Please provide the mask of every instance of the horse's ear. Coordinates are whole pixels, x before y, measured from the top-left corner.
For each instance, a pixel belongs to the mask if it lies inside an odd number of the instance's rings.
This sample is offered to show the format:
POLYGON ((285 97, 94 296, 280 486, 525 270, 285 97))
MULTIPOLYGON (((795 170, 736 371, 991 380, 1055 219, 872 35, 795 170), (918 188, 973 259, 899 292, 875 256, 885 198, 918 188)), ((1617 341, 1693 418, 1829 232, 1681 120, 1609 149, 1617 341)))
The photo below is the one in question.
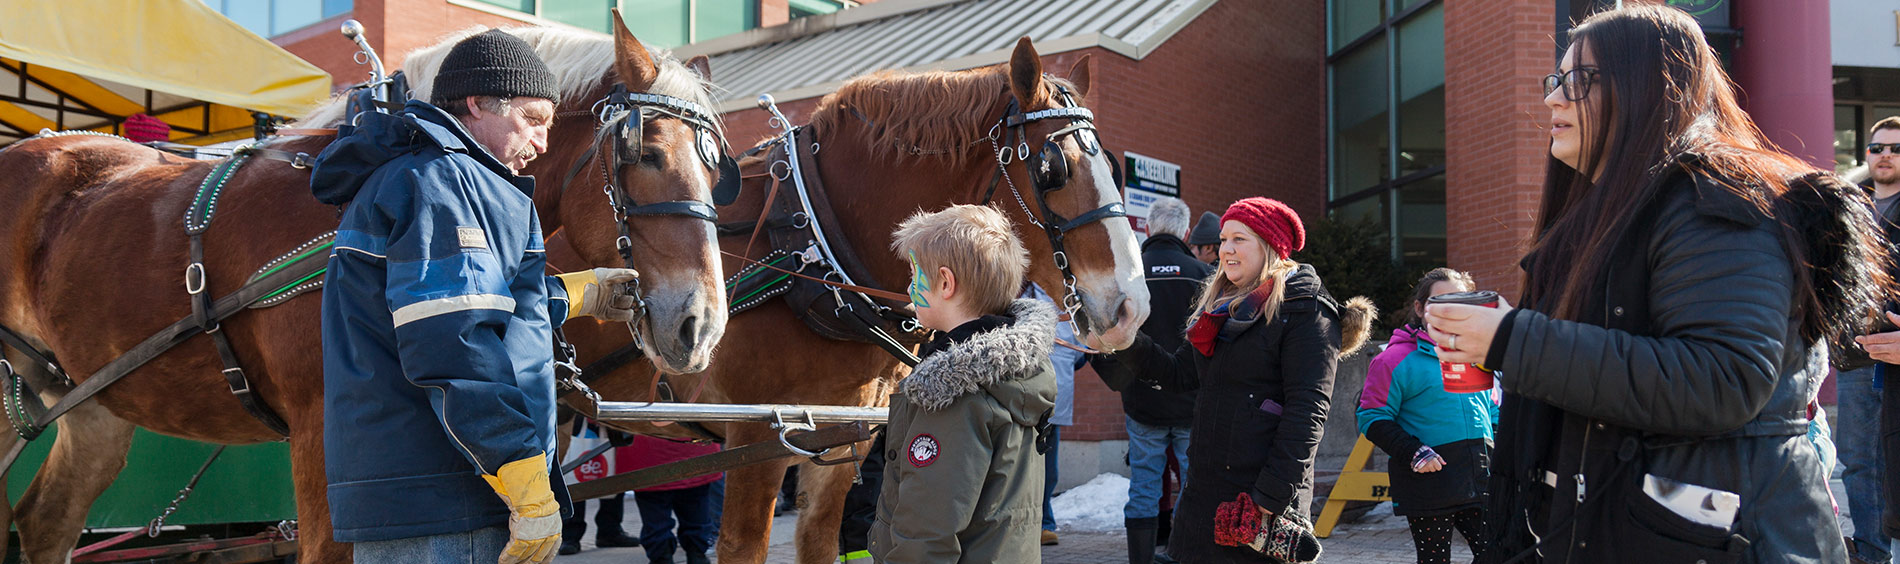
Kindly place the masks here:
POLYGON ((1075 97, 1079 101, 1086 98, 1091 86, 1091 54, 1083 54, 1071 68, 1069 76, 1076 89, 1075 97))
POLYGON ((614 26, 614 38, 616 49, 615 68, 621 82, 631 92, 642 92, 649 89, 658 76, 658 68, 652 59, 648 50, 626 27, 617 8, 612 11, 614 26))
POLYGON ((709 58, 703 54, 694 56, 685 61, 685 66, 697 72, 702 80, 707 81, 711 81, 710 66, 709 58))
POLYGON ((1042 73, 1040 57, 1034 48, 1031 39, 1026 36, 1019 40, 1010 61, 1010 83, 1012 92, 1020 102, 1023 110, 1039 107, 1045 102, 1042 86, 1042 73))

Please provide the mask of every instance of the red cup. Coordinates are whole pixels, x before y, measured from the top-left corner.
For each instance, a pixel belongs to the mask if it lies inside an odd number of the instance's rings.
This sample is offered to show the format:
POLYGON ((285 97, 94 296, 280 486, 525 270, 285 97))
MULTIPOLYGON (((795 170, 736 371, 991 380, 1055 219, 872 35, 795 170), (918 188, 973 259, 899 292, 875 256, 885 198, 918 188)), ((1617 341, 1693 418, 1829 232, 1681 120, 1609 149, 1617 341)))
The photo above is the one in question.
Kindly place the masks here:
MULTIPOLYGON (((1472 364, 1440 362, 1444 390, 1454 393, 1468 393, 1488 391, 1493 387, 1493 374, 1472 364)), ((1494 308, 1498 307, 1499 295, 1493 291, 1474 291, 1443 294, 1428 298, 1427 304, 1453 304, 1474 305, 1494 308)))

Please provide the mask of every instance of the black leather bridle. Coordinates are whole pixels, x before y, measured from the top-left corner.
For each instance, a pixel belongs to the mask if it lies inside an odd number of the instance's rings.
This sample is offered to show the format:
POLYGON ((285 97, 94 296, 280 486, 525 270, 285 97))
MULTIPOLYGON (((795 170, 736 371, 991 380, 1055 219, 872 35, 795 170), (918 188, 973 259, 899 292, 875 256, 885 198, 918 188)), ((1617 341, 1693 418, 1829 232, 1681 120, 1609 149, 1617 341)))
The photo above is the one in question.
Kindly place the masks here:
POLYGON ((1057 96, 1063 107, 1024 113, 1018 100, 1012 99, 1003 117, 989 132, 997 163, 997 170, 982 201, 983 206, 989 204, 1000 181, 1007 184, 1030 222, 1044 231, 1051 245, 1054 262, 1062 274, 1065 293, 1062 299, 1062 307, 1072 320, 1085 317, 1075 277, 1067 256, 1064 238, 1068 232, 1088 224, 1126 215, 1125 203, 1118 200, 1081 214, 1072 219, 1057 212, 1049 205, 1048 195, 1067 186, 1071 178, 1067 160, 1058 141, 1064 136, 1073 136, 1077 144, 1088 156, 1105 155, 1118 188, 1121 183, 1121 171, 1115 155, 1102 147, 1097 136, 1091 111, 1079 105, 1066 87, 1056 84, 1057 96), (1031 212, 1006 168, 1013 160, 1022 160, 1031 180, 1033 199, 1037 202, 1041 217, 1031 212), (1026 125, 1037 120, 1068 120, 1068 125, 1045 136, 1038 151, 1030 151, 1026 125))
MULTIPOLYGON (((591 112, 598 122, 594 142, 571 167, 562 185, 565 192, 585 166, 600 156, 603 190, 613 211, 618 235, 614 246, 628 269, 635 269, 632 251, 630 219, 635 216, 681 216, 717 223, 716 205, 725 205, 737 198, 740 185, 740 174, 736 160, 729 156, 725 139, 714 121, 718 117, 696 102, 667 95, 629 92, 624 85, 615 85, 613 91, 594 105, 591 112), (712 190, 713 202, 678 200, 645 204, 638 204, 626 190, 625 168, 641 163, 645 122, 663 117, 677 118, 694 130, 698 161, 720 180, 712 190), (612 149, 602 150, 609 143, 612 149)), ((645 302, 637 277, 625 290, 635 300, 636 320, 645 314, 645 302)))

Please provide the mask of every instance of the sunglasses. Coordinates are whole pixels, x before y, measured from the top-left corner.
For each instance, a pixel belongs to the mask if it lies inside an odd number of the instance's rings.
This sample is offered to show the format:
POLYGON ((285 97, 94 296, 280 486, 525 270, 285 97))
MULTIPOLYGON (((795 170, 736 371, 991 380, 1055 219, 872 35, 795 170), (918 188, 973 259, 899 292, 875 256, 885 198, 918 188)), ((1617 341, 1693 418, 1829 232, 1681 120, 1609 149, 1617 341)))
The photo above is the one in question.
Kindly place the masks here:
POLYGON ((1893 153, 1900 154, 1900 143, 1869 143, 1866 148, 1868 154, 1874 154, 1893 153))
POLYGON ((1544 92, 1546 96, 1561 88, 1564 94, 1565 99, 1569 101, 1580 101, 1587 97, 1591 86, 1595 83, 1599 71, 1594 67, 1578 67, 1569 71, 1547 75, 1543 80, 1544 92))

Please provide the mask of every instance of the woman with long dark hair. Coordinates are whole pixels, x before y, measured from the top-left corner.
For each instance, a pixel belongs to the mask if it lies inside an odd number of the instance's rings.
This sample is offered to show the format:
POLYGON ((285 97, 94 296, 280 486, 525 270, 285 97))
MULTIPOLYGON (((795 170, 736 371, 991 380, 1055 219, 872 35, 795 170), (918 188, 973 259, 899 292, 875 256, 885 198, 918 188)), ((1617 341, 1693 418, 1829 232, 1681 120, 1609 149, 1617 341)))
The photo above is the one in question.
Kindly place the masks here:
POLYGON ((1805 439, 1808 403, 1828 371, 1829 346, 1866 318, 1884 281, 1884 257, 1864 194, 1773 147, 1737 104, 1732 86, 1693 18, 1674 8, 1646 4, 1598 13, 1577 26, 1556 73, 1545 79, 1552 141, 1535 246, 1526 259, 1525 309, 1431 304, 1426 318, 1444 361, 1477 363, 1495 370, 1506 393, 1491 485, 1495 559, 1531 559, 1532 550, 1546 562, 1844 562, 1847 556, 1814 446, 1805 439))

